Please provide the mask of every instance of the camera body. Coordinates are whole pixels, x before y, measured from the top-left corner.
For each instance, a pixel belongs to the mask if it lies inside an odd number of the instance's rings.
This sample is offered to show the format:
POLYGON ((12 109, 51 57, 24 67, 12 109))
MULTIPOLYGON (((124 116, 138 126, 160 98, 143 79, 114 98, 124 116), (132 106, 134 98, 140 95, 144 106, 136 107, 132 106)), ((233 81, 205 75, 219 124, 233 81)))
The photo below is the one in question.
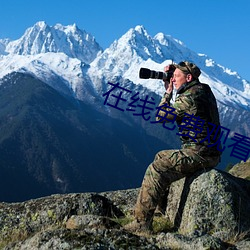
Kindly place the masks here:
POLYGON ((150 79, 148 78, 154 79, 158 79, 167 80, 169 82, 171 77, 173 76, 174 71, 176 67, 172 64, 169 66, 169 70, 167 72, 163 72, 151 70, 147 68, 140 68, 139 75, 140 78, 143 79, 150 79))

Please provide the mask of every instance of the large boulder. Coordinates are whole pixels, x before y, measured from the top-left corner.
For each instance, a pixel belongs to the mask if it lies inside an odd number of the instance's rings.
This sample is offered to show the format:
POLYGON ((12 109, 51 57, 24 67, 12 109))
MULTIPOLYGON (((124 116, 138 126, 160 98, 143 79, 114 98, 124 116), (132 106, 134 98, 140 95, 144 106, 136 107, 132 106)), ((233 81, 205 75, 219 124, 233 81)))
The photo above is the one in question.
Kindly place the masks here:
POLYGON ((235 177, 225 172, 214 169, 209 171, 201 171, 190 177, 182 179, 173 183, 170 187, 167 204, 166 214, 170 220, 175 226, 181 234, 188 236, 196 235, 200 236, 206 234, 212 235, 221 239, 227 241, 242 233, 249 232, 250 228, 250 218, 249 214, 250 208, 250 181, 235 177))

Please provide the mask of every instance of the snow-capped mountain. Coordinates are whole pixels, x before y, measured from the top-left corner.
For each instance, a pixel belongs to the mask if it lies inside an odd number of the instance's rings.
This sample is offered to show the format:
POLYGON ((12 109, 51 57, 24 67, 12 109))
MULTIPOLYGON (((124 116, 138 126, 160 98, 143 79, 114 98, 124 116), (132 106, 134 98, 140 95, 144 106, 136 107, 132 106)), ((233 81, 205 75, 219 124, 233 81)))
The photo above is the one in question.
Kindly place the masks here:
POLYGON ((79 29, 76 25, 63 26, 59 23, 52 27, 48 26, 45 22, 38 22, 32 27, 28 28, 20 39, 11 42, 9 39, 0 39, 0 66, 3 69, 0 74, 0 78, 14 71, 31 73, 39 79, 49 84, 49 85, 62 92, 72 94, 77 98, 82 99, 88 95, 87 99, 91 99, 95 96, 95 92, 92 87, 92 83, 84 73, 89 66, 88 65, 98 54, 102 52, 102 49, 91 34, 79 29), (83 85, 86 90, 83 90, 83 85))
POLYGON ((45 82, 57 90, 66 94, 72 95, 78 99, 83 99, 89 102, 97 95, 94 88, 92 83, 89 79, 85 72, 89 66, 80 60, 76 58, 69 57, 64 53, 58 53, 49 52, 32 55, 22 55, 10 54, 6 56, 2 57, 2 61, 0 58, 0 67, 4 69, 0 74, 0 78, 15 71, 24 73, 28 73, 45 82))
POLYGON ((1 68, 0 77, 5 75, 14 71, 24 72, 28 72, 62 92, 70 94, 79 99, 92 104, 102 97, 102 95, 107 89, 107 82, 116 79, 127 79, 136 86, 152 91, 160 96, 164 93, 163 85, 161 80, 144 79, 140 79, 138 72, 141 67, 146 67, 158 71, 162 71, 164 66, 172 62, 176 63, 186 60, 191 61, 198 65, 202 71, 200 80, 210 85, 224 114, 230 109, 241 109, 248 112, 250 109, 250 83, 231 70, 217 64, 210 58, 206 55, 197 53, 187 48, 184 43, 170 36, 162 33, 158 33, 153 37, 149 35, 143 26, 137 26, 131 29, 120 38, 112 43, 106 50, 102 51, 102 49, 91 35, 86 32, 81 30, 75 25, 63 26, 57 23, 54 27, 49 26, 44 22, 38 22, 34 26, 27 29, 22 37, 16 41, 12 41, 5 39, 0 40, 0 64, 1 68))
POLYGON ((62 52, 68 56, 73 58, 77 58, 85 63, 90 63, 102 49, 99 45, 95 40, 94 37, 83 30, 79 29, 75 24, 67 26, 63 26, 60 24, 56 24, 55 26, 51 27, 42 21, 37 23, 32 27, 27 29, 23 36, 18 40, 9 42, 6 47, 5 51, 10 54, 25 55, 34 55, 42 53, 53 52, 57 53, 62 52))
MULTIPOLYGON (((0 76, 1 77, 13 71, 26 71, 31 72, 39 78, 48 82, 49 76, 54 74, 62 78, 68 87, 74 91, 77 97, 84 96, 79 92, 88 81, 88 88, 93 88, 101 90, 100 81, 109 80, 117 76, 128 79, 134 83, 144 86, 160 95, 164 92, 162 81, 149 79, 150 80, 140 79, 138 74, 140 67, 147 67, 153 70, 162 71, 164 66, 172 62, 177 63, 184 60, 191 61, 195 63, 201 68, 202 72, 200 80, 209 84, 212 88, 219 102, 236 107, 240 106, 245 109, 250 110, 250 83, 240 77, 237 73, 217 64, 210 58, 203 54, 197 54, 186 47, 183 42, 162 33, 158 33, 152 38, 143 26, 137 26, 131 29, 119 39, 113 42, 104 52, 91 34, 81 30, 75 25, 64 26, 57 24, 52 27, 43 22, 38 22, 32 27, 27 29, 24 34, 20 39, 13 41, 6 39, 0 40, 0 64, 2 69, 0 76)), ((94 94, 94 89, 92 89, 92 94, 94 94)))
POLYGON ((120 75, 130 80, 136 84, 140 84, 146 87, 160 95, 164 92, 162 81, 149 79, 150 80, 140 79, 138 74, 140 67, 146 67, 158 71, 162 71, 165 66, 172 62, 177 63, 185 60, 193 62, 199 66, 202 72, 200 79, 201 81, 209 84, 212 88, 219 102, 236 107, 240 106, 245 109, 250 110, 250 83, 240 77, 237 73, 217 64, 210 58, 203 54, 198 54, 190 50, 181 42, 169 36, 159 33, 153 37, 149 36, 147 32, 143 26, 137 26, 133 29, 131 29, 95 59, 91 64, 89 71, 90 76, 97 75, 106 79, 110 79, 113 75, 120 75))
MULTIPOLYGON (((114 42, 104 51, 91 35, 73 25, 65 26, 59 25, 49 26, 44 22, 39 22, 29 28, 19 40, 0 39, 0 108, 0 166, 0 181, 3 191, 6 186, 13 186, 13 175, 16 184, 13 188, 13 193, 19 186, 24 188, 15 195, 19 200, 22 192, 25 199, 33 195, 37 195, 54 192, 87 191, 91 188, 96 189, 128 188, 140 185, 145 166, 153 157, 156 152, 165 148, 176 148, 179 142, 174 133, 162 128, 128 112, 122 112, 104 104, 103 94, 111 87, 107 82, 116 83, 135 94, 139 92, 140 98, 147 95, 157 104, 164 92, 162 80, 139 79, 139 68, 144 67, 161 72, 164 66, 172 62, 177 63, 184 60, 192 61, 202 69, 200 80, 210 85, 218 101, 222 125, 245 136, 250 136, 250 83, 231 70, 217 64, 208 56, 191 51, 180 41, 162 33, 158 33, 152 38, 143 26, 136 26, 114 42), (23 180, 32 189, 23 187, 23 180), (45 185, 47 190, 41 191, 45 185), (131 171, 136 173, 131 177, 131 171), (36 190, 32 192, 35 184, 36 190)), ((222 159, 223 167, 233 162, 225 151, 226 159, 222 159)), ((127 92, 123 97, 129 97, 127 92)))

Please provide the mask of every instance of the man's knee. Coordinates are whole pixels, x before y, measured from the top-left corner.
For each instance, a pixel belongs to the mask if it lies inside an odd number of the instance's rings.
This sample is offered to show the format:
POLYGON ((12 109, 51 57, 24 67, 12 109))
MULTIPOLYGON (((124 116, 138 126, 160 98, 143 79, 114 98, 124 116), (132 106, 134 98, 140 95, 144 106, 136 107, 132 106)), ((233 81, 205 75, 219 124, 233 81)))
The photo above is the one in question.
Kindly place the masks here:
POLYGON ((159 151, 155 156, 155 157, 154 161, 155 161, 163 159, 169 159, 174 152, 176 152, 176 150, 161 150, 163 151, 159 151))
POLYGON ((155 156, 155 158, 152 164, 151 164, 155 170, 155 171, 163 173, 162 172, 168 171, 168 169, 171 169, 173 165, 171 161, 170 160, 173 154, 173 150, 165 150, 158 152, 155 156))

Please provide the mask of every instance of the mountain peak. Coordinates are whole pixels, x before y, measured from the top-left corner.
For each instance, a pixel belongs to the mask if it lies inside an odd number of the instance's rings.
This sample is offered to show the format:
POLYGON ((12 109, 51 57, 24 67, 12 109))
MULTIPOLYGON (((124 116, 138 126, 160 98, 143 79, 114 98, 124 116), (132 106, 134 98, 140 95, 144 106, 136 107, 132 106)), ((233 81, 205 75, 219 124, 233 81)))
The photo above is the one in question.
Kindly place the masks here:
POLYGON ((136 31, 142 34, 147 34, 148 35, 146 30, 143 25, 138 25, 133 29, 136 31))
POLYGON ((83 30, 79 29, 76 24, 65 26, 58 24, 54 26, 49 26, 43 21, 38 21, 34 26, 27 29, 24 34, 20 39, 11 42, 6 46, 6 50, 9 54, 28 55, 34 55, 42 53, 53 52, 60 52, 64 53, 68 56, 73 58, 77 58, 82 61, 86 63, 90 63, 102 49, 99 44, 95 41, 94 37, 83 30))
POLYGON ((39 22, 35 23, 34 27, 40 27, 42 29, 48 26, 46 22, 44 21, 37 21, 39 22))
POLYGON ((172 36, 164 34, 161 32, 157 34, 154 37, 154 39, 158 40, 162 45, 166 45, 166 41, 167 41, 178 44, 184 47, 186 47, 184 43, 181 41, 172 37, 172 36))
POLYGON ((146 30, 143 25, 138 25, 134 28, 130 28, 120 39, 116 40, 116 41, 92 62, 90 71, 94 71, 98 68, 102 68, 102 74, 109 76, 120 75, 124 77, 129 79, 134 82, 138 82, 138 65, 146 61, 154 61, 160 64, 167 60, 171 60, 171 57, 167 50, 169 49, 165 47, 165 52, 159 42, 159 41, 151 37, 146 30), (137 66, 135 69, 135 65, 137 66))
POLYGON ((70 33, 70 32, 73 33, 79 32, 80 33, 84 33, 85 35, 86 31, 84 30, 80 30, 76 24, 74 23, 73 25, 69 25, 65 26, 59 23, 58 23, 54 26, 52 27, 56 30, 59 30, 63 32, 70 33))
POLYGON ((146 39, 152 40, 150 39, 152 39, 144 27, 145 26, 139 25, 138 25, 134 28, 132 28, 128 30, 129 31, 125 33, 122 37, 123 38, 127 38, 128 40, 135 39, 139 37, 146 39))

